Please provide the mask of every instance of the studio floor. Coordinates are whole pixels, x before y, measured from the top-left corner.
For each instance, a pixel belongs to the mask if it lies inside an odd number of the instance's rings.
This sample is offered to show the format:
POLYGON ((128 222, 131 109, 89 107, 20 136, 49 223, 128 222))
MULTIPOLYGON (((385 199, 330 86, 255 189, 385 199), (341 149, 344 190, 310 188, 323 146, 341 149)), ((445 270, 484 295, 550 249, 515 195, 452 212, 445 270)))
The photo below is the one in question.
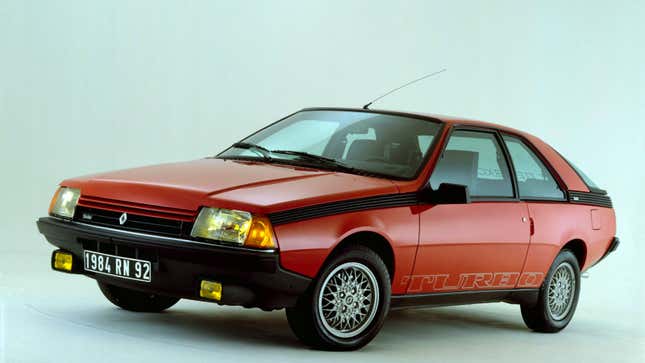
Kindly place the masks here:
POLYGON ((267 312, 188 301, 183 301, 163 314, 141 314, 124 311, 112 306, 100 293, 94 281, 85 277, 55 273, 48 268, 49 258, 44 249, 37 254, 3 253, 0 260, 0 362, 91 362, 167 361, 184 362, 229 361, 240 362, 281 361, 345 361, 394 362, 398 361, 477 362, 640 362, 645 361, 645 337, 642 326, 642 318, 637 312, 639 304, 604 293, 602 280, 594 283, 593 277, 584 280, 581 301, 573 321, 567 329, 558 334, 535 334, 525 328, 517 306, 502 303, 391 312, 382 331, 370 345, 357 352, 333 353, 310 350, 300 344, 292 334, 282 311, 267 312))

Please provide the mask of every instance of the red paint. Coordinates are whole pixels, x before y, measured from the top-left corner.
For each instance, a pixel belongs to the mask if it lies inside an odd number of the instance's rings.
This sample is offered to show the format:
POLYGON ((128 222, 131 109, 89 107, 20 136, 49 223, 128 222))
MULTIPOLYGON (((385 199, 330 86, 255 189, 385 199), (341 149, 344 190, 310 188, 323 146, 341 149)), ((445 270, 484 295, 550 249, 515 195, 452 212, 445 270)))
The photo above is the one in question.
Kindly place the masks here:
MULTIPOLYGON (((281 264, 285 269, 314 278, 333 249, 345 239, 358 233, 376 234, 390 245, 394 255, 393 294, 539 286, 555 256, 569 241, 580 240, 586 250, 581 266, 586 269, 602 257, 615 233, 615 217, 613 209, 557 202, 494 202, 490 201, 459 205, 428 205, 379 209, 328 216, 277 226, 275 232, 280 248, 281 264)), ((483 122, 433 115, 445 123, 444 131, 438 138, 439 142, 419 176, 412 181, 396 181, 276 164, 208 159, 152 166, 99 174, 65 180, 62 185, 81 189, 80 205, 181 220, 193 220, 201 206, 246 210, 256 214, 264 214, 317 204, 363 197, 417 191, 427 183, 452 126, 458 124, 498 129, 525 138, 542 155, 568 190, 589 191, 584 183, 559 154, 538 138, 517 130, 483 122)))
MULTIPOLYGON (((463 273, 486 273, 499 272, 520 274, 529 244, 529 224, 522 220, 529 216, 525 202, 510 203, 506 202, 474 202, 469 204, 436 205, 426 208, 421 213, 420 241, 413 275, 424 275, 444 274, 454 276, 463 273)), ((418 292, 435 292, 429 284, 418 292)), ((486 284, 477 284, 472 289, 487 289, 486 284)))

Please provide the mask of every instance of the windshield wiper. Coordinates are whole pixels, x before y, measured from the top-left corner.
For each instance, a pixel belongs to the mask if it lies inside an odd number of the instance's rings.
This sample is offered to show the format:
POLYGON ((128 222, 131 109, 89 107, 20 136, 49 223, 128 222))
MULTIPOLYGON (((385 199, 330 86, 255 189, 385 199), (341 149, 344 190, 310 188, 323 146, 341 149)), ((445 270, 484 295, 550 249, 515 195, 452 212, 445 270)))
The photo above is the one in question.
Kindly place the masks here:
POLYGON ((271 150, 256 144, 245 142, 239 142, 232 145, 232 147, 251 150, 262 156, 264 160, 272 161, 277 159, 272 158, 270 154, 279 154, 296 156, 309 162, 316 165, 326 166, 334 170, 355 174, 368 175, 372 175, 373 173, 352 167, 334 159, 301 151, 285 150, 271 150))
POLYGON ((276 154, 281 154, 297 156, 310 161, 316 164, 321 165, 327 165, 332 167, 335 169, 352 173, 358 173, 359 170, 336 160, 335 159, 322 156, 300 151, 284 150, 272 150, 269 152, 276 154))
POLYGON ((237 142, 230 147, 232 147, 251 150, 262 156, 264 160, 272 160, 271 156, 269 155, 273 152, 272 151, 262 146, 251 143, 245 142, 237 142))

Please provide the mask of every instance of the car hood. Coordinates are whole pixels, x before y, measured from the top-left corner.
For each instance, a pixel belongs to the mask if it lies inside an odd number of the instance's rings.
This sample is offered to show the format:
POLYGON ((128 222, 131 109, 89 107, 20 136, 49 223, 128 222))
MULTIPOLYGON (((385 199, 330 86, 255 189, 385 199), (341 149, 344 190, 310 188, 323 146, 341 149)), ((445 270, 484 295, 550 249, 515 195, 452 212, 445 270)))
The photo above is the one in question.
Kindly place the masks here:
POLYGON ((208 158, 191 161, 142 167, 92 175, 65 180, 61 185, 80 188, 82 197, 92 197, 152 206, 195 211, 201 206, 208 206, 246 210, 257 213, 269 213, 309 205, 353 198, 395 193, 399 190, 390 180, 279 164, 270 164, 259 162, 208 158))

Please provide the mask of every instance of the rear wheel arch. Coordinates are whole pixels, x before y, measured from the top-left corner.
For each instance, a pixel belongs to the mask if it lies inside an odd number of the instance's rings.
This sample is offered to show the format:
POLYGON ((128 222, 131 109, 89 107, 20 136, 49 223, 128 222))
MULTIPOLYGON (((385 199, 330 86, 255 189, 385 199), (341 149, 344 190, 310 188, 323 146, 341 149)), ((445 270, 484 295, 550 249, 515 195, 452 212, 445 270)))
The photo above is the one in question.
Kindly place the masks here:
POLYGON ((536 302, 521 304, 521 311, 524 322, 532 330, 545 333, 554 333, 560 331, 568 325, 574 315, 579 298, 580 288, 580 270, 578 264, 578 258, 570 248, 563 248, 557 255, 546 274, 544 282, 539 290, 539 294, 536 302))
POLYGON ((356 245, 364 246, 374 251, 382 260, 386 266, 391 279, 393 279, 395 268, 395 261, 393 248, 390 243, 385 237, 378 233, 370 231, 360 231, 347 236, 336 245, 323 264, 323 266, 331 259, 343 250, 349 246, 356 245))
POLYGON ((578 262, 580 269, 582 270, 586 260, 587 256, 587 247, 585 243, 582 239, 573 239, 568 242, 563 246, 561 250, 568 250, 572 252, 575 256, 578 262))

